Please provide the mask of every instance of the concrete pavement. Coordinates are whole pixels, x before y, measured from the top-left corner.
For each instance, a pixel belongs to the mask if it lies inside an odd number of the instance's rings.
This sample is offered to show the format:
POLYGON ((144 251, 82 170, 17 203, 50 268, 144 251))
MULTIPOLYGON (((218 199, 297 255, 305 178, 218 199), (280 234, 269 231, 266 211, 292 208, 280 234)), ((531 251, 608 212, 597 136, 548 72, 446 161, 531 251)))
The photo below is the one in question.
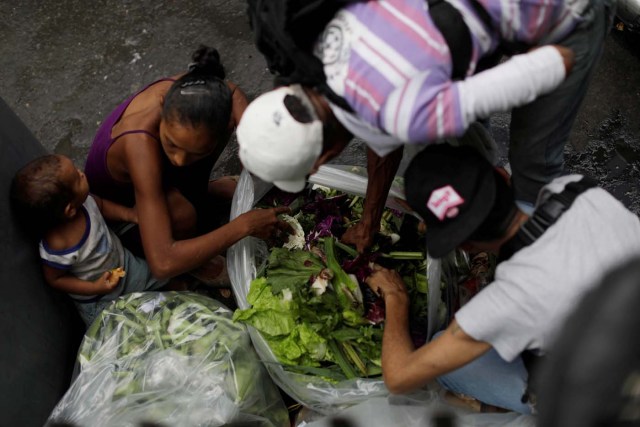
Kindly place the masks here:
MULTIPOLYGON (((0 2, 0 94, 48 150, 69 155, 79 166, 83 164, 94 134, 102 119, 120 102, 135 90, 156 79, 182 71, 190 61, 190 56, 200 43, 218 47, 229 78, 241 86, 251 99, 271 87, 272 78, 261 55, 254 49, 243 0, 167 1, 132 0, 87 2, 83 0, 25 0, 18 2, 0 2)), ((604 54, 572 134, 568 155, 569 167, 596 171, 604 186, 610 186, 639 214, 637 182, 640 165, 640 36, 614 31, 607 41, 604 54), (623 183, 622 188, 613 185, 613 178, 623 183), (611 170, 622 171, 612 178, 611 170)), ((240 166, 236 156, 237 146, 233 139, 214 170, 214 175, 239 173, 240 166)), ((493 118, 494 135, 500 144, 508 140, 508 113, 493 118)), ((355 143, 338 161, 364 164, 362 145, 355 143)))

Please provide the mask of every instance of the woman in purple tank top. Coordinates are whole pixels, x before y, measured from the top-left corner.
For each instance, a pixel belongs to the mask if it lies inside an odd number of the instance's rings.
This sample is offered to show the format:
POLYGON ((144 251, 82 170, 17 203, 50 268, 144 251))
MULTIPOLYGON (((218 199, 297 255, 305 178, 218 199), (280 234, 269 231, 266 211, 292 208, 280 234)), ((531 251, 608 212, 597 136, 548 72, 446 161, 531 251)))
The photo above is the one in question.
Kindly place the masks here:
POLYGON ((152 83, 130 97, 110 114, 98 130, 87 159, 85 170, 92 192, 102 197, 136 208, 141 242, 144 254, 155 277, 161 280, 191 271, 220 256, 230 246, 247 235, 266 239, 279 230, 291 231, 286 223, 278 219, 277 215, 288 210, 284 208, 252 210, 211 231, 203 232, 201 226, 203 217, 208 219, 214 212, 210 209, 213 196, 229 200, 235 188, 235 181, 225 178, 209 182, 210 172, 217 158, 221 153, 247 105, 246 95, 234 84, 224 80, 225 74, 217 50, 202 45, 193 55, 193 61, 187 73, 152 83))

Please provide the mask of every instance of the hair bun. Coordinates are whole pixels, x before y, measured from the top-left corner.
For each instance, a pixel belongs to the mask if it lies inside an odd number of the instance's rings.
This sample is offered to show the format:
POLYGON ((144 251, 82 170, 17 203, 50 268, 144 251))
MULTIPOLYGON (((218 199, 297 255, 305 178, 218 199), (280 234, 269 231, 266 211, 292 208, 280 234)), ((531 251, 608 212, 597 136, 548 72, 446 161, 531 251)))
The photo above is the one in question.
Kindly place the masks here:
POLYGON ((226 75, 224 68, 220 60, 220 55, 217 49, 205 45, 202 45, 193 53, 192 58, 193 62, 189 66, 189 72, 198 75, 212 75, 220 79, 224 79, 226 75))

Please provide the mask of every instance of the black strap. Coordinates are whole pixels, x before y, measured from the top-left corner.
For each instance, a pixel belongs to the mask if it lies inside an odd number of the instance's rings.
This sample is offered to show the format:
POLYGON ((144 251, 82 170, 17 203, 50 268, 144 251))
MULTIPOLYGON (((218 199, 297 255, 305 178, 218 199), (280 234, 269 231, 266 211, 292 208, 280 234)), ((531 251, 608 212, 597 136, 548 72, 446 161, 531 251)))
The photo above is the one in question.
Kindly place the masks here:
MULTIPOLYGON (((471 60, 471 35, 459 11, 445 0, 427 0, 430 14, 434 23, 444 37, 452 56, 452 80, 464 79, 471 60)), ((504 55, 511 56, 526 51, 528 47, 527 43, 520 42, 506 41, 500 38, 499 45, 493 53, 486 55, 480 59, 476 67, 476 73, 496 66, 504 55)), ((488 12, 477 0, 468 0, 477 16, 484 25, 489 33, 499 33, 488 12)))
POLYGON ((452 80, 459 80, 464 79, 470 62, 472 50, 470 32, 459 11, 445 0, 427 0, 429 7, 429 13, 434 23, 444 38, 449 48, 452 61, 452 69, 451 76, 452 80))
MULTIPOLYGON (((522 248, 531 244, 538 238, 567 211, 578 196, 585 191, 596 186, 596 182, 588 178, 584 177, 579 180, 567 184, 562 192, 553 194, 541 205, 537 208, 527 222, 522 225, 518 233, 511 239, 503 245, 500 251, 498 263, 508 259, 516 252, 522 248)), ((528 374, 527 387, 520 402, 535 405, 536 401, 536 380, 538 368, 545 358, 530 350, 526 350, 520 354, 528 374)))
POLYGON ((499 258, 500 262, 510 258, 516 252, 522 248, 529 245, 539 238, 552 224, 554 224, 563 213, 568 210, 577 196, 588 189, 596 186, 595 182, 588 178, 584 177, 577 181, 567 184, 562 192, 551 195, 543 204, 536 208, 532 216, 523 224, 518 232, 508 241, 501 247, 499 258))
MULTIPOLYGON (((507 41, 500 37, 497 49, 492 53, 480 59, 478 63, 477 70, 480 71, 490 68, 498 64, 502 56, 512 56, 526 51, 531 47, 523 42, 511 41, 507 41)), ((487 28, 490 33, 494 33, 501 34, 494 24, 488 12, 477 0, 469 0, 470 3, 477 15, 487 28)))
MULTIPOLYGON (((509 50, 504 47, 504 43, 500 37, 500 43, 495 51, 480 58, 476 67, 476 73, 492 68, 497 65, 498 65, 504 54, 509 50)), ((473 8, 477 15, 486 27, 489 33, 494 33, 496 30, 493 24, 490 16, 486 9, 476 0, 470 0, 470 4, 473 8)))

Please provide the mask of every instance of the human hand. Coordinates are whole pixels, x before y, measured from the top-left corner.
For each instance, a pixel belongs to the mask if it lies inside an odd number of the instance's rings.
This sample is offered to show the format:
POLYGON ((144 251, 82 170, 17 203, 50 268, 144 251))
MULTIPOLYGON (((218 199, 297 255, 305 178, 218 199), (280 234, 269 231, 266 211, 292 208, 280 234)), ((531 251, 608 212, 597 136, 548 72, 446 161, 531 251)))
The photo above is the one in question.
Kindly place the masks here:
POLYGON ((96 288, 96 294, 106 294, 114 290, 118 285, 121 277, 124 275, 118 272, 122 269, 115 269, 104 272, 98 279, 93 282, 96 288))
POLYGON ((277 216, 281 214, 290 213, 290 208, 284 207, 278 207, 266 209, 255 209, 245 213, 241 217, 248 223, 248 235, 266 240, 281 237, 285 234, 292 234, 294 231, 290 225, 277 216))
POLYGON ((373 244, 374 230, 361 221, 346 230, 341 239, 342 242, 348 244, 355 245, 358 252, 362 253, 373 244))
POLYGON ((373 292, 381 296, 386 301, 387 298, 391 296, 398 296, 401 298, 406 300, 408 298, 406 287, 401 277, 397 271, 384 268, 374 263, 372 267, 373 272, 366 280, 367 285, 371 288, 373 292))
POLYGON ((553 47, 557 49, 562 57, 565 68, 565 75, 568 75, 571 71, 575 63, 575 55, 573 51, 569 48, 559 45, 553 45, 553 47))

